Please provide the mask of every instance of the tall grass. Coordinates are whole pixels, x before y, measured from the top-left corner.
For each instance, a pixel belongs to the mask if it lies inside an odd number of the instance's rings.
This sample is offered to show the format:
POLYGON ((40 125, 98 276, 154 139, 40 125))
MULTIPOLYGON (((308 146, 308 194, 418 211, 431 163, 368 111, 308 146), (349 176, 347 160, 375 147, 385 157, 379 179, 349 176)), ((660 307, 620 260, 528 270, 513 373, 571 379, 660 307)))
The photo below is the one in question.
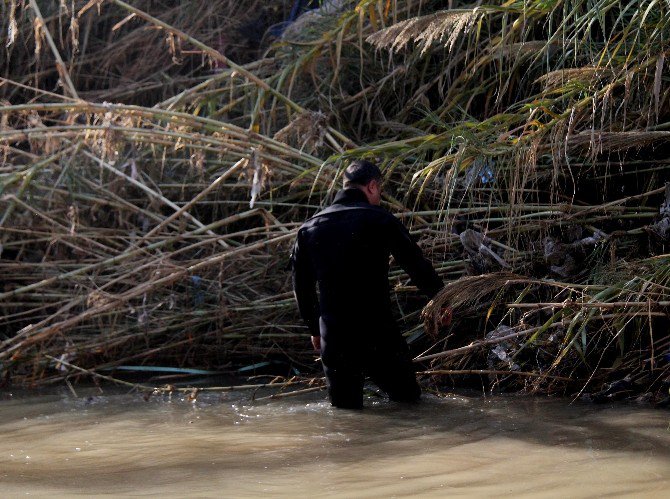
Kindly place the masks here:
POLYGON ((438 337, 419 334, 417 300, 401 270, 391 272, 405 330, 427 372, 438 378, 487 375, 491 385, 547 392, 600 392, 601 397, 621 396, 606 384, 626 378, 626 395, 647 391, 662 399, 668 374, 668 244, 669 85, 665 58, 670 50, 670 13, 664 1, 565 0, 479 3, 394 0, 336 1, 307 13, 283 31, 266 32, 254 60, 246 27, 265 6, 266 26, 287 16, 288 3, 196 2, 160 9, 147 2, 110 1, 98 5, 76 2, 67 8, 40 2, 3 4, 1 28, 8 49, 0 92, 2 266, 7 275, 0 302, 3 312, 2 371, 17 382, 44 382, 65 376, 46 355, 89 369, 139 363, 222 367, 270 361, 288 373, 315 368, 290 292, 285 257, 298 225, 331 198, 346 160, 361 157, 378 160, 386 176, 385 205, 408 224, 449 285, 424 312, 425 329, 438 337), (435 328, 440 304, 454 305, 457 319, 448 331, 435 328))

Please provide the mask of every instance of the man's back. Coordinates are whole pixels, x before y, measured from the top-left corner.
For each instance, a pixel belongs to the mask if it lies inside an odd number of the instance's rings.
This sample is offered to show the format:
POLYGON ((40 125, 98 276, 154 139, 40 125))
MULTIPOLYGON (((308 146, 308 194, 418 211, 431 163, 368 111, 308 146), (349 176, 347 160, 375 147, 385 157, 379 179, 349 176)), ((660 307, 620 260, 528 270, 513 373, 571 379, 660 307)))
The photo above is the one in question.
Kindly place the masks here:
POLYGON ((321 315, 347 320, 360 321, 363 310, 375 315, 390 312, 390 302, 388 280, 389 256, 391 252, 390 234, 392 230, 391 225, 397 223, 388 212, 358 199, 358 190, 344 191, 344 193, 333 206, 309 220, 300 231, 299 244, 306 249, 306 255, 319 287, 319 298, 321 315))
POLYGON ((300 229, 294 253, 294 284, 301 312, 314 334, 317 327, 320 331, 322 339, 333 347, 346 348, 354 341, 363 346, 376 343, 384 335, 389 341, 397 334, 392 312, 388 281, 389 255, 393 255, 399 265, 407 270, 413 281, 424 293, 431 296, 441 288, 442 282, 401 223, 386 210, 369 204, 359 189, 346 189, 339 192, 332 206, 308 220, 300 229), (313 291, 318 283, 319 297, 313 291))

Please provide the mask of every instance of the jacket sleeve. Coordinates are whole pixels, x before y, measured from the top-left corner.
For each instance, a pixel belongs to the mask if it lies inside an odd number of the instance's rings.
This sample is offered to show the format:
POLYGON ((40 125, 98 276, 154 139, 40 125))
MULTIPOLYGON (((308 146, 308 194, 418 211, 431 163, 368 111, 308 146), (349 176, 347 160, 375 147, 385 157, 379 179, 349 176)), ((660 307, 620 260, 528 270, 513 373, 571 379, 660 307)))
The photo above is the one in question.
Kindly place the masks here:
POLYGON ((430 262, 424 257, 420 248, 413 240, 408 231, 400 221, 391 216, 390 227, 390 245, 391 253, 396 261, 409 275, 413 284, 417 286, 422 293, 431 298, 441 290, 444 284, 442 280, 436 272, 430 262))
POLYGON ((319 305, 316 290, 316 279, 308 257, 304 249, 304 243, 302 240, 302 231, 299 231, 293 250, 291 257, 292 269, 292 278, 294 293, 298 306, 300 314, 307 325, 309 329, 311 336, 320 336, 319 325, 319 305))

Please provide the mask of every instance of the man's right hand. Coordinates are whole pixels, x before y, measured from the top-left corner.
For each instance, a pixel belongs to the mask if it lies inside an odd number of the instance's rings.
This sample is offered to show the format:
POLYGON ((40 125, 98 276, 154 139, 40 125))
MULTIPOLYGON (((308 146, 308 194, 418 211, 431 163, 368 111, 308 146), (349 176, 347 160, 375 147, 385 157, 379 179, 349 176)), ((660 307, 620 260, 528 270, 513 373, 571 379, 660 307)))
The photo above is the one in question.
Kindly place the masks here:
POLYGON ((313 336, 312 335, 311 340, 314 350, 320 353, 321 349, 321 340, 320 336, 313 336))

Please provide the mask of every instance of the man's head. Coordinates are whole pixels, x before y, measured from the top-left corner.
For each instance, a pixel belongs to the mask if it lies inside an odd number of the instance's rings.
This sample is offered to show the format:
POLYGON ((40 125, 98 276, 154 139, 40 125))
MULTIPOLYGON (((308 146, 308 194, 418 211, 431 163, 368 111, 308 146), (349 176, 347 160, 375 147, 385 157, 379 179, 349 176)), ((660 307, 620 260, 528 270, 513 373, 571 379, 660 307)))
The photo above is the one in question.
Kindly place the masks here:
POLYGON ((381 188, 382 174, 378 167, 374 164, 365 160, 355 160, 348 166, 344 172, 344 188, 356 188, 362 191, 366 196, 370 204, 378 206, 381 200, 381 188))

